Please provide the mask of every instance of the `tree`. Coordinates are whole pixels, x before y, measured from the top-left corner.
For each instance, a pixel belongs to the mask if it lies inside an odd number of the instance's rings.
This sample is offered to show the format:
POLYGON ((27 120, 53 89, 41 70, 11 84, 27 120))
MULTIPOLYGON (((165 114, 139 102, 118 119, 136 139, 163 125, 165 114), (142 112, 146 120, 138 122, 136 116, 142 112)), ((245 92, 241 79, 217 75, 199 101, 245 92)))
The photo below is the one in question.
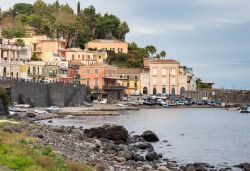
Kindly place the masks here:
POLYGON ((34 4, 33 5, 33 9, 35 14, 40 14, 38 15, 42 16, 46 15, 48 11, 47 10, 47 4, 42 0, 36 0, 34 4))
POLYGON ((24 47, 25 45, 25 43, 23 39, 16 39, 16 42, 15 40, 14 45, 24 47))
POLYGON ((25 31, 25 29, 24 28, 20 28, 16 27, 17 28, 9 28, 3 29, 2 34, 3 36, 10 39, 13 38, 19 38, 24 37, 26 36, 25 31))
POLYGON ((80 5, 80 1, 78 1, 77 6, 77 15, 79 16, 81 9, 80 5))
POLYGON ((117 29, 118 35, 118 39, 123 40, 125 40, 125 35, 130 31, 128 26, 126 22, 122 22, 122 24, 121 22, 117 29))
POLYGON ((155 46, 151 45, 147 46, 145 48, 148 54, 149 55, 151 56, 149 57, 153 57, 153 55, 157 52, 157 48, 156 50, 155 46))
POLYGON ((166 56, 166 52, 165 51, 161 51, 160 53, 160 57, 163 58, 167 57, 166 56))
POLYGON ((32 4, 24 3, 17 3, 19 4, 15 4, 13 8, 13 12, 14 16, 18 15, 19 14, 31 14, 33 9, 33 8, 32 4))

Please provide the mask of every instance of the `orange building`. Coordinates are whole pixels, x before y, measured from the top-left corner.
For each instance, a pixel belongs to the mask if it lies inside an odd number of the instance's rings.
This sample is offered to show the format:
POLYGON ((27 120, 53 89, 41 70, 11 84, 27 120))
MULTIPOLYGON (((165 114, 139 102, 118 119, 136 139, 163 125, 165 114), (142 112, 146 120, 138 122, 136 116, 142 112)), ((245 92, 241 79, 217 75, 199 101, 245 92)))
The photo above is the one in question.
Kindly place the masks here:
POLYGON ((104 95, 104 94, 108 96, 108 99, 121 99, 124 93, 125 87, 122 86, 117 83, 117 79, 118 81, 119 79, 117 76, 117 67, 105 64, 92 64, 94 65, 86 66, 82 66, 80 70, 81 84, 83 84, 89 86, 93 91, 93 93, 104 95))
POLYGON ((95 39, 97 40, 93 40, 85 44, 85 48, 88 49, 93 49, 107 51, 114 51, 116 53, 122 53, 127 54, 128 52, 128 44, 129 43, 118 40, 114 40, 100 39, 99 39, 95 39))

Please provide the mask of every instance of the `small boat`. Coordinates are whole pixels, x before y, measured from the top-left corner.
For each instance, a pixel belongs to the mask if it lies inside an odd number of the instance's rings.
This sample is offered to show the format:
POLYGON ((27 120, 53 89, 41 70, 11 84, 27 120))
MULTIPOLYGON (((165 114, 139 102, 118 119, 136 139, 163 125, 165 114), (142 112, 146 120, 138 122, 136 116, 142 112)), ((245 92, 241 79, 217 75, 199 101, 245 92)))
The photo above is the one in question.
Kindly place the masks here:
POLYGON ((238 111, 241 113, 250 113, 249 107, 248 106, 244 106, 238 111))

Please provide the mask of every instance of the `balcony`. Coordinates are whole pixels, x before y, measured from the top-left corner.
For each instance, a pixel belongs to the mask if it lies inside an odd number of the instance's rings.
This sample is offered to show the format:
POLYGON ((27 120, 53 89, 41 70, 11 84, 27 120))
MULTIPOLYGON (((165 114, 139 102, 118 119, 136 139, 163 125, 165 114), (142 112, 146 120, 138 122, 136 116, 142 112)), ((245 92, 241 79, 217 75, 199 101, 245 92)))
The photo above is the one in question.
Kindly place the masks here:
POLYGON ((128 87, 122 86, 113 86, 109 85, 111 86, 103 86, 103 90, 106 91, 123 91, 128 87))
POLYGON ((0 49, 8 50, 12 50, 19 51, 22 49, 20 48, 22 47, 13 45, 5 44, 0 44, 0 49))
POLYGON ((35 52, 33 53, 41 53, 42 52, 42 48, 41 47, 37 47, 31 51, 35 52))

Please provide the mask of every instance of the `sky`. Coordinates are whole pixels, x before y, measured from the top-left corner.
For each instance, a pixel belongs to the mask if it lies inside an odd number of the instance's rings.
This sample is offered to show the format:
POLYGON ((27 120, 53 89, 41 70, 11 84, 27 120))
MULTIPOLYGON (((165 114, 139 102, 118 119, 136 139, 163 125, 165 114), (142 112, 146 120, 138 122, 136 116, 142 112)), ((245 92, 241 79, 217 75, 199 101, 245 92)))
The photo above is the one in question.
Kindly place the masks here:
MULTIPOLYGON (((250 0, 125 0, 121 1, 115 0, 80 0, 82 8, 92 5, 95 7, 97 12, 115 14, 123 21, 127 22, 130 28, 130 32, 126 37, 126 42, 135 42, 142 47, 153 44, 159 52, 163 50, 167 51, 167 58, 178 60, 183 65, 193 68, 195 75, 205 81, 215 83, 215 87, 219 88, 250 89, 250 0)), ((15 4, 21 2, 32 3, 36 0, 0 0, 0 5, 1 9, 7 9, 15 4)), ((77 0, 59 0, 60 3, 67 3, 75 9, 76 9, 77 0)), ((55 0, 44 0, 46 2, 51 3, 55 0)))

